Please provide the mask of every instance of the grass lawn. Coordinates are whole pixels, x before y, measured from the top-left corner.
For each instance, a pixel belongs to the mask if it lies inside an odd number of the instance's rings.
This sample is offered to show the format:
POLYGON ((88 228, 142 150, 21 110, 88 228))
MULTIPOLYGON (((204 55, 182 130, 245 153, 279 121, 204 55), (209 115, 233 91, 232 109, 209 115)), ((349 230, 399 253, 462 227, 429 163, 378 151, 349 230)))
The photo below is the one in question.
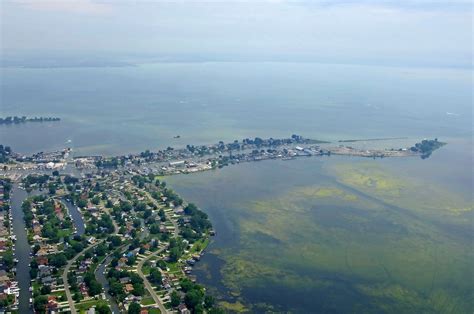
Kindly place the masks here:
POLYGON ((35 280, 32 285, 33 287, 33 291, 35 292, 39 292, 41 288, 41 287, 40 283, 35 280))
POLYGON ((160 297, 162 298, 166 296, 166 290, 165 292, 161 291, 156 292, 159 293, 160 297))
POLYGON ((142 271, 145 276, 146 274, 146 276, 150 274, 150 272, 151 266, 147 265, 145 265, 142 267, 142 271))
POLYGON ((170 269, 170 272, 175 272, 180 270, 179 264, 177 263, 170 263, 166 262, 166 266, 170 269))
POLYGON ((208 246, 210 241, 209 237, 205 237, 207 238, 201 239, 195 242, 189 251, 189 253, 184 256, 187 258, 194 254, 199 253, 203 250, 208 246))
POLYGON ((81 313, 85 313, 88 309, 101 303, 105 303, 105 301, 103 300, 90 300, 75 304, 76 310, 81 313))
POLYGON ((68 237, 72 234, 73 230, 71 229, 62 229, 58 231, 58 234, 60 238, 63 237, 68 237))
POLYGON ((143 298, 141 301, 141 304, 144 305, 150 305, 155 303, 155 302, 152 297, 145 297, 147 298, 143 298))
POLYGON ((66 296, 65 291, 58 291, 56 292, 52 292, 51 295, 53 295, 57 296, 57 297, 59 301, 59 302, 66 301, 67 301, 67 297, 66 296))
POLYGON ((148 313, 151 314, 160 314, 161 312, 159 309, 151 308, 149 310, 148 308, 148 313))

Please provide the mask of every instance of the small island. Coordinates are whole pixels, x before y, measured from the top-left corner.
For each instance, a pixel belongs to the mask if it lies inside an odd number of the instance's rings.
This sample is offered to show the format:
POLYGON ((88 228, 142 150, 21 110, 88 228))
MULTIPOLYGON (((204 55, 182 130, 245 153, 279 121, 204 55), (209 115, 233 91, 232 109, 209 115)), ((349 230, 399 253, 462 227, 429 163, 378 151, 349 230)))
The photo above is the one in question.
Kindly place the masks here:
POLYGON ((419 143, 417 143, 412 147, 409 149, 413 152, 420 154, 422 159, 428 158, 432 153, 434 151, 440 148, 445 145, 447 144, 443 142, 439 142, 437 138, 433 139, 435 140, 428 140, 424 139, 419 143))
POLYGON ((8 116, 4 118, 0 118, 0 125, 22 124, 24 123, 31 122, 57 122, 61 120, 59 117, 32 117, 20 116, 22 117, 16 116, 8 116))

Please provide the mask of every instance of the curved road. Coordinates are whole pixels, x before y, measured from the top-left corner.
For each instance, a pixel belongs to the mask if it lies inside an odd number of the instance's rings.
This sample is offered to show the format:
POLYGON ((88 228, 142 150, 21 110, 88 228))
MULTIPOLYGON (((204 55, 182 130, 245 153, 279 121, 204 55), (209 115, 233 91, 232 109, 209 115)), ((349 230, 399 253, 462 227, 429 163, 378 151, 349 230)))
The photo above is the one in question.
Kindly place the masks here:
POLYGON ((77 259, 80 256, 88 250, 93 248, 103 242, 104 242, 104 240, 100 240, 94 244, 86 247, 80 252, 73 257, 68 263, 65 268, 63 273, 62 278, 64 284, 64 288, 67 299, 71 314, 76 314, 77 312, 74 305, 74 301, 72 298, 67 278, 67 275, 70 269, 73 264, 77 259))
MULTIPOLYGON (((109 253, 100 265, 96 269, 94 272, 94 276, 95 276, 97 281, 102 285, 105 295, 110 307, 113 314, 121 312, 114 298, 108 293, 109 287, 108 281, 104 274, 105 271, 108 264, 111 262, 113 253, 109 253)), ((114 233, 111 235, 117 235, 119 228, 118 224, 112 216, 107 208, 104 208, 104 210, 108 215, 112 217, 112 221, 114 228, 114 233)), ((120 251, 129 244, 124 244, 119 247, 120 251)))
MULTIPOLYGON (((154 300, 158 306, 161 312, 165 314, 170 313, 164 306, 162 302, 149 281, 142 271, 142 268, 145 262, 154 256, 158 255, 166 249, 166 247, 164 247, 143 259, 138 263, 137 268, 137 272, 139 276, 143 279, 145 286, 154 300)), ((167 220, 171 221, 175 229, 174 228, 173 236, 177 238, 179 231, 177 223, 166 214, 167 220)), ((155 199, 151 196, 149 192, 146 193, 149 199, 156 205, 158 205, 155 199)))
POLYGON ((162 314, 165 314, 170 313, 164 306, 162 302, 151 284, 143 273, 142 270, 144 263, 152 257, 157 255, 164 251, 167 248, 165 247, 161 249, 148 256, 140 261, 137 266, 137 274, 143 279, 144 283, 145 286, 154 300, 155 302, 158 306, 162 314))
POLYGON ((113 253, 110 253, 104 260, 96 269, 95 272, 95 276, 97 280, 102 286, 106 297, 112 312, 112 314, 119 314, 120 310, 118 304, 116 303, 114 298, 110 295, 108 291, 109 287, 108 281, 104 273, 107 266, 111 261, 113 258, 113 253))

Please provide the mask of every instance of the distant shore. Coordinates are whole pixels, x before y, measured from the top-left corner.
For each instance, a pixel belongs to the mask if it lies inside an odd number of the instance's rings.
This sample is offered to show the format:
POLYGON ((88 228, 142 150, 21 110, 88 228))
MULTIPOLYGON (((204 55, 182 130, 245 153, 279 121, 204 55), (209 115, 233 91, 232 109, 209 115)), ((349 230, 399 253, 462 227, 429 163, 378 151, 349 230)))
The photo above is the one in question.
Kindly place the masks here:
POLYGON ((20 116, 22 117, 16 116, 8 116, 4 118, 0 118, 0 125, 22 124, 24 123, 31 122, 57 122, 61 120, 59 117, 34 117, 20 116))

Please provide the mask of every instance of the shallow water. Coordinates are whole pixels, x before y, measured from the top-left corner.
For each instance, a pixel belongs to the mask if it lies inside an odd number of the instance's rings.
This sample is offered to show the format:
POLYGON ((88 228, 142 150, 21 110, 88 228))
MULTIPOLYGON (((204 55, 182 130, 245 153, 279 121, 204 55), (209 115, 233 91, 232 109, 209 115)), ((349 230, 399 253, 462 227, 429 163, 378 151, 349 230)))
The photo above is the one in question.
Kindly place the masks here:
MULTIPOLYGON (((210 173, 170 177, 167 182, 188 200, 194 201, 208 212, 218 232, 197 270, 198 279, 220 294, 222 299, 234 304, 231 308, 255 312, 274 311, 289 311, 301 313, 317 311, 332 312, 467 312, 472 306, 472 282, 464 279, 473 276, 472 229, 472 196, 457 189, 456 185, 462 186, 469 176, 451 177, 429 173, 427 169, 435 169, 440 161, 409 158, 397 160, 376 160, 355 158, 332 157, 285 161, 272 161, 234 166, 210 173), (431 195, 431 202, 425 202, 409 190, 421 181, 427 191, 444 191, 431 195), (362 170, 378 187, 355 184, 348 173, 358 173, 362 170), (387 192, 398 191, 395 202, 387 192), (461 213, 453 210, 458 208, 465 208, 461 213), (419 169, 407 174, 406 169, 419 169), (338 173, 337 168, 343 169, 343 175, 338 173)), ((450 165, 454 173, 465 165, 450 165)))
POLYGON ((274 63, 167 63, 125 68, 2 69, 0 115, 59 116, 62 122, 0 127, 0 142, 24 154, 72 146, 75 154, 118 154, 190 144, 205 144, 251 137, 287 137, 294 133, 309 137, 328 140, 407 137, 401 140, 350 143, 360 147, 404 147, 425 138, 436 138, 449 143, 426 160, 408 158, 375 160, 336 156, 243 164, 205 173, 172 177, 166 179, 185 199, 195 202, 209 214, 217 234, 196 271, 199 281, 216 294, 228 309, 256 312, 272 311, 313 312, 445 312, 462 313, 472 309, 473 244, 472 157, 472 74, 470 70, 399 68, 337 65, 274 63))

